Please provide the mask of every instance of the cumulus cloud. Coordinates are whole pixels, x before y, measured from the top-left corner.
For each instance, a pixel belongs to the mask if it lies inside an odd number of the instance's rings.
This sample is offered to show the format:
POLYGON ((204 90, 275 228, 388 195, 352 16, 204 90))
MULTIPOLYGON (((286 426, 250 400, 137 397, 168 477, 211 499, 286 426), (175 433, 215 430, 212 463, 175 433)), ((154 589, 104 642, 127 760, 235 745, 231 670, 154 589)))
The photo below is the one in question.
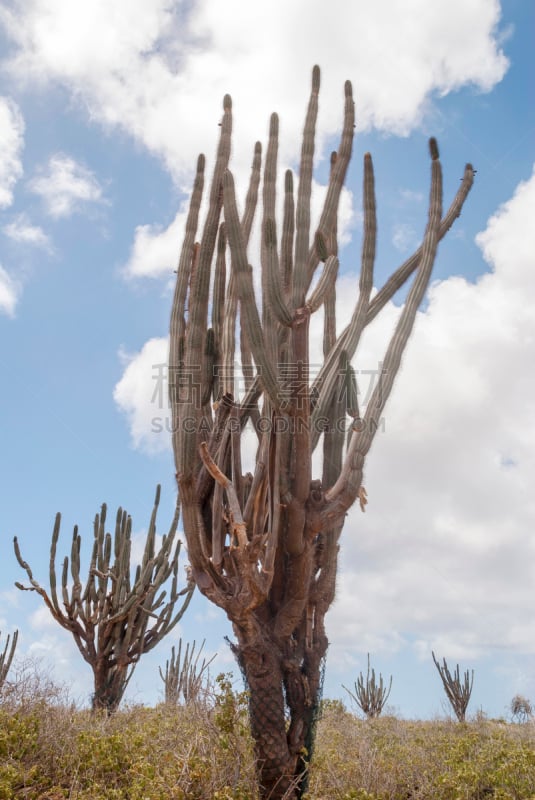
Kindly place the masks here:
POLYGON ((16 216, 14 220, 3 227, 3 231, 6 236, 17 243, 31 246, 43 249, 49 252, 53 251, 50 239, 40 226, 32 225, 26 214, 23 213, 16 216))
POLYGON ((9 98, 0 96, 0 150, 2 154, 0 161, 0 209, 10 206, 13 201, 13 189, 16 183, 23 173, 21 157, 24 141, 24 122, 18 106, 9 98))
POLYGON ((535 358, 533 314, 535 292, 531 274, 535 237, 530 220, 535 200, 535 173, 494 216, 476 239, 493 271, 471 284, 458 276, 432 286, 426 313, 420 313, 391 402, 387 405, 385 434, 377 438, 369 458, 365 481, 371 499, 365 516, 352 509, 345 526, 337 602, 329 618, 338 656, 373 645, 373 649, 394 650, 411 643, 417 654, 428 658, 431 648, 458 658, 482 655, 496 648, 532 653, 534 628, 531 591, 535 574, 534 544, 532 530, 535 506, 530 488, 535 478, 535 383, 531 366, 535 358), (362 600, 355 604, 354 586, 362 600), (373 596, 373 610, 365 601, 373 596))
POLYGON ((42 169, 29 183, 30 190, 42 198, 49 214, 54 218, 67 217, 80 210, 86 203, 104 202, 103 194, 101 186, 92 172, 86 167, 63 153, 59 153, 50 157, 46 169, 42 169))
POLYGON ((0 264, 0 313, 4 313, 9 316, 14 316, 15 310, 20 294, 20 288, 18 284, 0 264))
POLYGON ((180 184, 192 171, 200 145, 209 154, 214 146, 223 94, 231 91, 240 127, 235 149, 247 165, 254 141, 263 137, 271 110, 282 113, 281 157, 290 163, 297 158, 306 87, 312 65, 321 57, 325 63, 320 145, 339 128, 344 79, 353 79, 358 100, 358 127, 406 134, 418 124, 435 95, 443 95, 467 85, 486 92, 502 79, 508 62, 500 48, 498 27, 500 12, 498 0, 441 0, 431 5, 424 0, 390 2, 387 15, 381 3, 354 3, 296 0, 290 7, 282 0, 263 5, 238 1, 199 0, 187 7, 177 1, 159 0, 148 4, 140 0, 95 0, 82 8, 62 0, 17 0, 1 13, 4 26, 16 49, 10 61, 11 70, 23 81, 58 83, 67 87, 96 121, 123 129, 162 159, 180 184), (307 36, 302 35, 303 19, 307 21, 307 36))
POLYGON ((113 395, 116 404, 128 419, 133 446, 149 453, 161 452, 169 447, 171 425, 169 415, 167 392, 166 367, 168 356, 168 343, 166 338, 154 338, 147 341, 139 353, 123 356, 126 366, 122 377, 115 387, 113 395))
POLYGON ((123 272, 129 277, 155 277, 166 276, 171 277, 177 263, 179 250, 184 234, 187 212, 183 206, 167 229, 159 225, 141 225, 136 227, 134 240, 128 261, 123 272))

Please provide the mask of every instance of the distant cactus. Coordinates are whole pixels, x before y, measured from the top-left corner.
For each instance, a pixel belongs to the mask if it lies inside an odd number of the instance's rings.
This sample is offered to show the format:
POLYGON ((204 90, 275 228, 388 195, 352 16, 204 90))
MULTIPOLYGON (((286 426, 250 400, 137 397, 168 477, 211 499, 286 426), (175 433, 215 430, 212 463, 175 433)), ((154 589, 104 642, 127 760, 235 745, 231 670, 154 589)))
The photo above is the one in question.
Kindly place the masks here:
POLYGON ((10 644, 10 635, 8 635, 4 650, 0 655, 0 690, 5 682, 13 659, 18 639, 18 629, 14 633, 10 644))
POLYGON ((441 678, 446 695, 459 722, 464 722, 467 709, 472 691, 474 676, 474 672, 472 669, 471 677, 468 669, 464 674, 464 678, 461 683, 459 665, 457 664, 453 677, 448 668, 445 657, 441 666, 435 657, 435 655, 432 651, 433 660, 441 678))
POLYGON ((530 701, 522 695, 517 694, 512 699, 510 708, 513 721, 524 723, 533 717, 533 710, 530 701))
POLYGON ((344 686, 343 687, 366 716, 370 719, 379 717, 383 709, 390 694, 392 683, 392 675, 390 678, 388 689, 384 686, 382 675, 379 673, 379 683, 376 683, 375 672, 372 668, 370 676, 370 658, 368 653, 367 660, 367 671, 366 680, 361 672, 356 682, 354 683, 355 693, 352 692, 344 686))
POLYGON ((199 666, 199 661, 205 642, 203 641, 196 656, 195 651, 196 644, 194 640, 190 650, 190 644, 186 643, 186 647, 182 660, 182 639, 180 639, 177 654, 173 645, 171 653, 171 659, 166 662, 165 673, 159 667, 159 673, 165 687, 165 702, 169 705, 176 705, 181 699, 186 703, 191 703, 199 700, 206 684, 208 667, 214 659, 215 655, 207 661, 204 657, 199 666))
POLYGON ((178 592, 178 567, 181 541, 175 541, 178 522, 178 507, 168 534, 163 536, 160 548, 156 550, 156 516, 160 498, 160 486, 158 486, 141 564, 137 566, 133 583, 130 565, 132 520, 125 510, 118 508, 114 536, 105 532, 107 508, 105 504, 95 518, 93 547, 85 589, 80 579, 80 560, 81 538, 75 525, 72 539, 69 582, 69 557, 64 557, 62 573, 62 608, 58 599, 55 561, 57 544, 60 531, 61 515, 57 514, 53 532, 50 554, 50 596, 36 581, 29 566, 22 558, 16 536, 14 542, 16 559, 28 575, 31 587, 16 583, 18 589, 35 591, 41 596, 53 617, 60 625, 71 632, 84 659, 92 667, 94 679, 93 709, 106 709, 110 714, 118 707, 132 673, 142 654, 151 650, 177 624, 189 604, 194 587, 190 580, 184 589, 178 592), (160 591, 170 576, 172 581, 168 599, 166 590, 160 591), (180 609, 175 614, 175 604, 182 595, 184 600, 180 609))

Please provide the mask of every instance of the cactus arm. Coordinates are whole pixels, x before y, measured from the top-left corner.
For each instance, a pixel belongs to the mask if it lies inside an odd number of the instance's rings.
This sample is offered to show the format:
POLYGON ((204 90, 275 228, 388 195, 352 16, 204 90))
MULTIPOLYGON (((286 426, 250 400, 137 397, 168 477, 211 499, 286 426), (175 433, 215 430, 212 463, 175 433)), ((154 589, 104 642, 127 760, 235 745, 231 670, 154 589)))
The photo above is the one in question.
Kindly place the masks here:
POLYGON ((247 247, 250 236, 258 199, 258 193, 261 175, 262 148, 260 142, 255 143, 253 160, 249 185, 245 205, 244 211, 241 222, 244 241, 247 247))
POLYGON ((313 68, 311 92, 305 121, 302 144, 296 210, 295 237, 295 261, 293 274, 292 305, 294 309, 302 307, 304 303, 309 281, 307 272, 308 262, 310 230, 310 205, 316 123, 318 111, 318 98, 320 86, 320 71, 317 65, 313 68))
POLYGON ((268 356, 263 339, 263 334, 255 298, 252 277, 252 271, 247 262, 245 246, 243 240, 243 235, 238 218, 233 179, 231 173, 227 170, 223 179, 225 216, 228 239, 232 257, 232 266, 237 282, 237 290, 240 301, 242 319, 249 344, 259 372, 262 383, 274 406, 278 408, 278 388, 273 366, 268 356))
POLYGON ((215 403, 224 392, 222 388, 222 377, 215 365, 221 365, 222 349, 222 339, 224 323, 224 316, 226 281, 226 237, 224 223, 220 223, 217 244, 217 254, 214 281, 212 309, 212 326, 214 341, 214 362, 212 366, 213 372, 212 378, 213 386, 213 399, 215 403))
MULTIPOLYGON (((264 225, 264 234, 263 238, 265 255, 265 272, 264 289, 267 302, 265 324, 273 326, 268 320, 272 313, 280 324, 290 328, 293 318, 288 309, 285 301, 281 284, 277 246, 276 224, 273 218, 267 218, 264 225)), ((276 344, 272 344, 272 353, 276 348, 276 344)), ((273 329, 273 336, 276 337, 276 329, 273 329)))
MULTIPOLYGON (((412 256, 403 263, 387 281, 370 302, 367 310, 365 324, 368 325, 402 286, 419 265, 421 259, 423 246, 422 244, 412 256)), ((358 341, 358 336, 356 336, 357 315, 354 313, 352 320, 340 335, 331 351, 313 385, 318 386, 328 381, 331 373, 337 362, 340 351, 345 349, 352 360, 358 341)), ((439 241, 444 237, 461 213, 464 202, 473 184, 474 176, 474 171, 471 165, 467 163, 461 185, 447 213, 441 221, 439 231, 439 241)), ((321 416, 324 408, 318 408, 317 415, 321 416)))
POLYGON ((311 313, 314 313, 324 302, 328 294, 334 287, 339 267, 339 259, 335 256, 331 255, 327 259, 321 276, 316 287, 306 302, 306 306, 309 308, 311 313))
POLYGON ((6 679, 13 660, 18 639, 19 631, 15 630, 12 640, 8 634, 5 647, 3 651, 0 655, 0 690, 6 679))
MULTIPOLYGON (((355 124, 355 108, 353 98, 351 81, 345 81, 345 101, 343 126, 339 148, 336 154, 331 160, 331 172, 325 200, 319 223, 318 230, 327 242, 331 241, 333 232, 335 228, 340 197, 351 157, 355 124)), ((320 258, 316 248, 316 237, 308 255, 308 276, 305 288, 307 291, 320 258)))
MULTIPOLYGON (((170 340, 169 363, 172 369, 177 369, 181 359, 179 351, 179 343, 185 332, 185 307, 187 290, 189 283, 191 267, 193 259, 193 251, 204 185, 205 156, 201 154, 198 158, 195 179, 186 223, 185 234, 177 270, 177 278, 173 300, 170 330, 170 340)), ((176 390, 175 382, 170 379, 169 384, 170 393, 176 390)))
POLYGON ((281 277, 286 297, 288 297, 292 282, 293 264, 293 247, 295 223, 294 213, 295 215, 293 188, 293 175, 292 171, 288 169, 285 174, 285 182, 283 222, 281 241, 281 254, 280 261, 281 277))
MULTIPOLYGON (((377 315, 419 265, 423 250, 423 244, 417 251, 398 268, 377 293, 371 302, 368 310, 366 324, 370 323, 377 315)), ((471 164, 467 164, 464 173, 461 185, 447 213, 441 221, 438 235, 440 240, 445 236, 461 213, 465 201, 474 181, 474 170, 471 164)))
POLYGON ((312 387, 319 392, 319 399, 313 413, 313 448, 319 438, 317 421, 326 414, 336 383, 336 375, 341 354, 346 351, 350 361, 353 356, 366 323, 366 317, 373 285, 373 270, 375 257, 377 224, 376 219, 376 206, 373 165, 370 153, 365 153, 364 160, 363 196, 364 227, 358 300, 349 325, 333 347, 312 387))
POLYGON ((196 371, 203 365, 203 344, 206 332, 212 258, 215 247, 222 205, 221 181, 230 155, 230 141, 232 125, 231 102, 230 96, 226 95, 223 103, 224 111, 221 127, 221 134, 210 192, 209 205, 199 250, 198 262, 191 273, 189 299, 189 318, 185 336, 185 360, 184 373, 193 382, 193 388, 179 405, 178 424, 175 433, 178 446, 176 467, 178 472, 187 474, 193 471, 197 462, 196 453, 199 422, 202 416, 201 399, 204 393, 204 386, 195 387, 199 379, 196 371), (197 424, 182 425, 182 420, 194 420, 197 424))
POLYGON ((322 514, 325 522, 345 512, 355 500, 361 485, 364 459, 372 443, 383 410, 390 393, 401 362, 401 357, 413 327, 417 312, 429 282, 438 243, 438 235, 441 218, 442 204, 442 173, 435 140, 431 139, 430 146, 432 157, 432 175, 428 223, 422 247, 422 256, 418 271, 409 293, 383 361, 384 377, 374 389, 364 416, 364 425, 353 431, 345 462, 339 478, 336 483, 325 495, 327 505, 322 514))

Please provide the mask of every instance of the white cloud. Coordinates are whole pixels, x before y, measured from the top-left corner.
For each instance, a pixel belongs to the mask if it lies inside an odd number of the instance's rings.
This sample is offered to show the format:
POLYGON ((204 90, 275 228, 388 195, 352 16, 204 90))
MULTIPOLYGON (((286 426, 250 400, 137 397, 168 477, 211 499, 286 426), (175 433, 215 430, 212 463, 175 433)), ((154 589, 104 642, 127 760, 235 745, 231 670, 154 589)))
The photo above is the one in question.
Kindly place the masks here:
POLYGON ((16 216, 14 220, 3 227, 4 234, 15 242, 40 248, 51 252, 52 250, 50 239, 41 227, 32 225, 26 214, 23 213, 16 216))
POLYGON ((141 225, 136 227, 134 240, 129 259, 124 269, 124 273, 130 277, 155 277, 166 276, 171 278, 177 263, 179 251, 184 234, 187 211, 182 208, 177 214, 174 220, 167 228, 163 228, 159 225, 141 225))
POLYGON ((366 515, 353 509, 347 519, 343 539, 338 600, 330 615, 329 628, 338 652, 361 650, 373 638, 377 649, 393 650, 410 644, 418 655, 433 649, 456 658, 477 656, 498 648, 533 654, 534 629, 531 590, 535 576, 534 503, 531 487, 535 479, 535 380, 531 366, 535 359, 534 317, 535 289, 531 275, 535 237, 531 220, 535 199, 535 173, 491 219, 477 241, 493 270, 473 284, 456 277, 432 286, 428 308, 418 316, 416 333, 408 348, 391 402, 386 407, 386 434, 378 436, 368 460, 365 481, 370 500, 366 515), (355 603, 354 586, 358 586, 361 603, 355 603), (365 600, 373 596, 373 611, 365 600))
POLYGON ((40 174, 32 179, 29 184, 30 190, 42 198, 50 215, 57 218, 69 216, 78 211, 83 204, 103 201, 102 188, 92 172, 86 167, 65 154, 59 153, 50 157, 46 170, 41 170, 40 174))
POLYGON ((0 313, 4 313, 13 317, 20 293, 20 288, 16 281, 9 275, 4 268, 0 264, 0 313))
POLYGON ((122 377, 115 387, 113 395, 116 404, 128 418, 133 446, 149 453, 160 452, 169 448, 171 426, 167 395, 166 367, 168 358, 168 343, 166 338, 154 338, 146 342, 140 352, 133 355, 123 356, 127 363, 122 377))
POLYGON ((24 122, 18 107, 10 98, 0 96, 0 151, 2 155, 0 162, 0 209, 10 206, 13 200, 13 188, 23 172, 21 160, 21 152, 23 148, 24 122))
POLYGON ((419 240, 416 232, 412 225, 405 223, 398 223, 394 225, 392 235, 392 243, 397 250, 402 253, 407 253, 414 250, 418 245, 419 240))
POLYGON ((192 172, 198 150, 213 151, 223 94, 231 91, 240 128, 234 150, 248 167, 254 141, 263 137, 272 109, 282 114, 281 159, 290 162, 297 158, 306 89, 312 66, 320 56, 324 65, 320 146, 339 128, 344 79, 353 79, 358 103, 358 126, 405 134, 418 125, 434 95, 448 93, 466 85, 488 92, 503 76, 508 63, 500 48, 498 27, 500 11, 497 0, 438 0, 431 5, 424 0, 389 0, 387 14, 383 3, 297 0, 290 5, 282 0, 274 0, 268 5, 231 0, 199 0, 187 10, 178 1, 94 0, 83 7, 64 0, 16 0, 11 10, 4 9, 0 18, 17 47, 10 66, 19 79, 32 83, 51 81, 66 86, 94 119, 107 126, 120 127, 162 159, 180 184, 192 172), (306 36, 301 35, 306 19, 306 36))

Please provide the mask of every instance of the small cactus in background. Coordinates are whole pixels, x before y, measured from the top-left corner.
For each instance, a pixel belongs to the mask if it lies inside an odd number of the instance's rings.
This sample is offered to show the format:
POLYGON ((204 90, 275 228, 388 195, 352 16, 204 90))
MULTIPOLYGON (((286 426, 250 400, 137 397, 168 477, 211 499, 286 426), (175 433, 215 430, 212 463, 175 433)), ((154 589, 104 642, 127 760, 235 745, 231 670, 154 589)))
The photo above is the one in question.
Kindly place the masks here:
POLYGON ((18 638, 18 629, 14 632, 12 640, 9 634, 3 651, 0 655, 0 690, 5 683, 14 655, 18 638))
POLYGON ((366 680, 361 672, 356 682, 354 683, 355 693, 351 692, 347 687, 343 686, 353 700, 366 716, 369 719, 376 718, 380 716, 390 694, 392 683, 392 675, 390 678, 388 690, 383 682, 383 677, 379 673, 379 683, 376 683, 375 672, 372 668, 370 676, 370 658, 368 653, 367 660, 367 669, 366 680))
POLYGON ((215 658, 215 654, 208 661, 204 658, 199 666, 199 661, 205 642, 203 641, 196 656, 195 651, 196 644, 194 640, 190 651, 190 643, 186 644, 184 656, 182 661, 182 639, 180 639, 177 654, 173 645, 170 660, 166 661, 165 675, 159 667, 159 673, 165 687, 165 703, 171 705, 177 705, 181 698, 188 704, 199 700, 203 691, 207 687, 209 666, 215 658))
POLYGON ((472 690, 474 677, 474 672, 472 669, 471 677, 468 669, 464 674, 463 682, 461 682, 459 665, 457 663, 454 675, 452 676, 448 668, 445 657, 441 666, 435 657, 435 655, 432 651, 433 660, 441 678, 446 695, 459 722, 464 722, 466 713, 472 690))
POLYGON ((133 583, 130 564, 132 519, 121 507, 117 512, 114 537, 105 531, 107 509, 105 504, 95 518, 92 554, 85 589, 80 578, 80 560, 81 538, 75 525, 72 539, 69 582, 69 557, 64 557, 62 573, 62 607, 58 599, 55 560, 62 515, 56 514, 50 553, 50 594, 35 580, 30 567, 22 558, 16 536, 14 540, 15 554, 20 565, 27 573, 31 587, 15 584, 21 590, 36 591, 43 599, 53 617, 61 626, 70 631, 84 659, 92 668, 94 676, 93 709, 105 709, 109 714, 117 709, 133 671, 142 654, 151 650, 173 629, 184 613, 190 601, 194 587, 190 579, 185 588, 178 592, 178 567, 181 542, 175 541, 178 522, 178 506, 168 534, 163 536, 160 548, 156 550, 156 516, 160 498, 160 486, 158 486, 141 565, 137 566, 133 583), (169 595, 162 588, 169 578, 173 578, 169 595), (180 597, 185 597, 182 606, 175 614, 175 605, 180 597))

